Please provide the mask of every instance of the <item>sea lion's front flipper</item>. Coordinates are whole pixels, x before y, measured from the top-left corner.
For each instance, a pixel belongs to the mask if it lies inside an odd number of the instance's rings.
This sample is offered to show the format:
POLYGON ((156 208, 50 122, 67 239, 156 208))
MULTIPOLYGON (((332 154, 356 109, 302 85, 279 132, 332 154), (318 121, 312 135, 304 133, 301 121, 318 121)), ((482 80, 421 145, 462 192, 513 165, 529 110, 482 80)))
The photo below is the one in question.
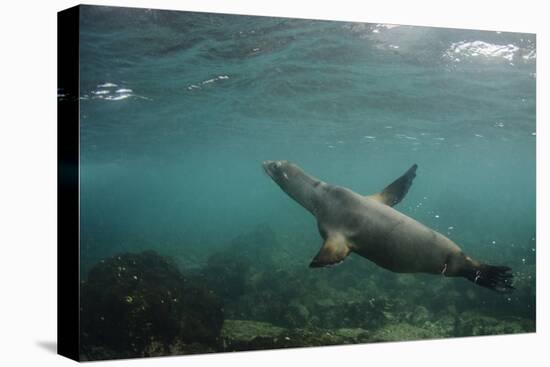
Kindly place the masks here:
POLYGON ((327 237, 323 245, 317 255, 315 256, 310 264, 310 267, 322 267, 330 265, 334 265, 339 263, 343 261, 348 254, 349 256, 350 250, 346 242, 346 238, 340 234, 332 234, 327 237))
POLYGON ((413 164, 404 174, 389 185, 381 192, 373 195, 367 196, 370 198, 391 206, 393 206, 397 204, 404 198, 412 184, 412 182, 416 175, 417 164, 413 164))

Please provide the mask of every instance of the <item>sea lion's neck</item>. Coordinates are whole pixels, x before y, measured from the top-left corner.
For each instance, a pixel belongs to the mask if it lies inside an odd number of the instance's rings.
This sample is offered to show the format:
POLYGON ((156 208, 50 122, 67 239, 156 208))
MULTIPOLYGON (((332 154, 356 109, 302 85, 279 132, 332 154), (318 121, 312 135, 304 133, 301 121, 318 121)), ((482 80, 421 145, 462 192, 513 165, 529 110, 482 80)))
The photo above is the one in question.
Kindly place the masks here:
POLYGON ((316 210, 318 206, 318 191, 323 182, 316 178, 307 174, 304 171, 300 170, 293 173, 283 185, 281 185, 282 189, 291 197, 306 209, 314 215, 316 214, 316 210))

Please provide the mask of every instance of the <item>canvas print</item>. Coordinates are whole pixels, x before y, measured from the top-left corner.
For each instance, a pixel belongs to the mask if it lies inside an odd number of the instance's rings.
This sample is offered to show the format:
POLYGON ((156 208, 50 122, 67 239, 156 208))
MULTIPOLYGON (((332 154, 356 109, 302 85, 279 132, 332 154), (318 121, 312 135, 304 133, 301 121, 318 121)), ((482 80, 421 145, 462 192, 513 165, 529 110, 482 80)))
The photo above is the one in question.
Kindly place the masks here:
POLYGON ((79 16, 79 200, 79 359, 93 360, 305 347, 535 332, 535 255, 536 38, 534 34, 365 23, 109 7, 81 6, 79 16))

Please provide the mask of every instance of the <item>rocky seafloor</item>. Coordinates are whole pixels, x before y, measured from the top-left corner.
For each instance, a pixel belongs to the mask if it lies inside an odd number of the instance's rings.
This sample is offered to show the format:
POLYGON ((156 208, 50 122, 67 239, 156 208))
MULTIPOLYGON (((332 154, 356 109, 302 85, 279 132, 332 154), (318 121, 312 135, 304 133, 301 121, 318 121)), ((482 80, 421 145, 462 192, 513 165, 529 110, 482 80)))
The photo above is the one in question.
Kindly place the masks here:
POLYGON ((310 254, 278 238, 268 226, 260 226, 255 230, 240 236, 204 259, 198 267, 191 251, 165 255, 160 249, 140 252, 123 252, 107 257, 92 265, 81 283, 81 360, 93 360, 253 350, 395 341, 535 332, 535 308, 534 265, 523 265, 520 271, 515 272, 515 291, 510 294, 500 294, 476 286, 468 281, 420 274, 412 275, 390 273, 361 258, 352 256, 341 266, 323 269, 308 269, 307 264, 310 254))

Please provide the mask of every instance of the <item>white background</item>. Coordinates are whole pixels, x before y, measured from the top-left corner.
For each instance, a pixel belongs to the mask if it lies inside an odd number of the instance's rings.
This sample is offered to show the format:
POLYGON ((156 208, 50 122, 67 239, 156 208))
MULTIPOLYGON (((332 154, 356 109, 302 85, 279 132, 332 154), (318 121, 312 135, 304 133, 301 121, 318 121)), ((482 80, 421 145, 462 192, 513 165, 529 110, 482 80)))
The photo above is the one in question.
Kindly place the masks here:
MULTIPOLYGON (((75 363, 55 354, 56 332, 56 24, 56 12, 78 3, 60 0, 35 2, 10 0, 2 4, 1 19, 0 144, 0 366, 32 366, 69 365, 75 363)), ((544 6, 545 1, 474 1, 468 0, 442 1, 412 0, 360 1, 342 0, 326 2, 241 0, 147 1, 114 0, 93 2, 102 5, 117 5, 249 14, 467 28, 537 33, 537 166, 538 232, 537 236, 538 312, 537 333, 528 335, 466 338, 459 339, 276 351, 162 358, 108 362, 111 366, 218 366, 275 366, 288 365, 343 366, 402 365, 447 367, 454 366, 532 366, 549 364, 548 289, 548 229, 543 224, 548 218, 548 195, 543 189, 548 186, 548 129, 544 124, 548 119, 548 89, 549 47, 548 12, 544 6)))

